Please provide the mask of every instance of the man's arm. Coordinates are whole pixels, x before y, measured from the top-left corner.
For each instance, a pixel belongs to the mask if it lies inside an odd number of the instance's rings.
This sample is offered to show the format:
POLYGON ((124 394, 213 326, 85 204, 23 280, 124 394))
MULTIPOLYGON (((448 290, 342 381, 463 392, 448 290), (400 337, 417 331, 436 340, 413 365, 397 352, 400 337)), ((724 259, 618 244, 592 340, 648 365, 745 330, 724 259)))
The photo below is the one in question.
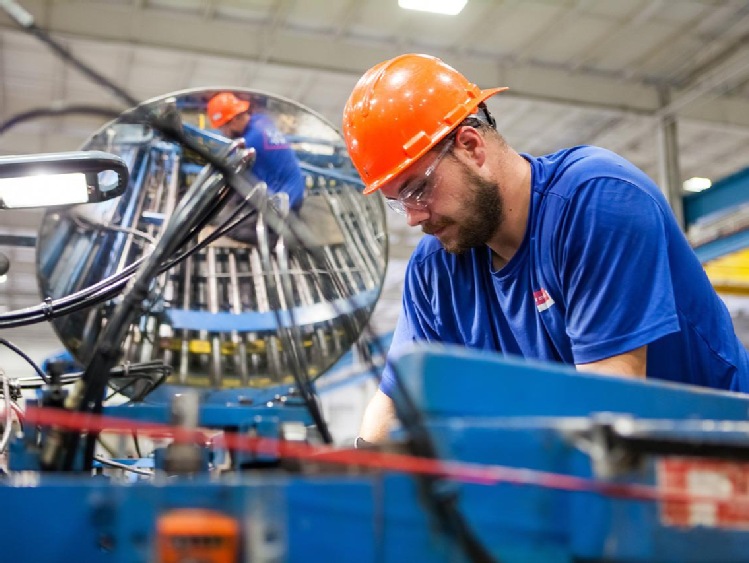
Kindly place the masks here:
MULTIPOLYGON (((392 422, 396 420, 395 408, 392 399, 378 389, 365 410, 359 434, 361 438, 371 443, 381 443, 387 438, 392 422)), ((643 346, 629 352, 594 362, 576 365, 577 369, 582 372, 590 372, 638 378, 646 378, 646 368, 647 346, 643 346)))
POLYGON ((655 186, 641 174, 632 171, 630 180, 604 177, 591 179, 580 186, 569 200, 558 221, 567 227, 553 234, 561 248, 557 252, 555 266, 558 271, 560 297, 565 305, 565 330, 570 339, 572 356, 579 370, 638 377, 664 374, 646 374, 646 346, 680 329, 669 247, 673 223, 655 186))
POLYGON ((391 398, 378 389, 370 401, 365 411, 360 429, 359 436, 368 442, 373 443, 381 443, 387 438, 392 422, 396 420, 395 406, 391 398))
POLYGON ((590 372, 638 378, 646 378, 647 345, 625 353, 607 358, 598 361, 576 365, 577 370, 583 372, 590 372))

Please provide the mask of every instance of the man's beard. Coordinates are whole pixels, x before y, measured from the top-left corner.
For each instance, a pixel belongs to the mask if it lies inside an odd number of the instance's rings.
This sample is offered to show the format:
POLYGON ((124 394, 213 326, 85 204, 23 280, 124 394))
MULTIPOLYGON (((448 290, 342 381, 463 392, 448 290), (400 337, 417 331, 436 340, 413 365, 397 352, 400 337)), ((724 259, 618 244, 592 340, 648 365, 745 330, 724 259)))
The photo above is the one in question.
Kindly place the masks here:
POLYGON ((462 182, 466 190, 466 200, 459 218, 442 220, 433 225, 427 225, 422 230, 427 234, 432 234, 447 226, 458 225, 453 229, 456 233, 453 238, 439 241, 448 253, 461 254, 472 248, 478 247, 487 243, 497 231, 501 225, 503 214, 503 205, 498 184, 485 180, 468 168, 464 166, 462 182))

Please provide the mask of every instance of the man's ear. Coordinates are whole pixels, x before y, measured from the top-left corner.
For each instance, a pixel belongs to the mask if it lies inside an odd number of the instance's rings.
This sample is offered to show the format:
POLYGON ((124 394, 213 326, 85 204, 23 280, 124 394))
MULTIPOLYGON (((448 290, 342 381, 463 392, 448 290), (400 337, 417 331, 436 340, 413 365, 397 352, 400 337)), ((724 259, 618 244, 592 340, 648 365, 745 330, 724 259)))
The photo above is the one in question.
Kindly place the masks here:
POLYGON ((483 165, 486 158, 486 143, 484 138, 478 130, 470 126, 461 126, 458 131, 455 138, 455 148, 454 152, 458 158, 466 158, 479 166, 483 165))

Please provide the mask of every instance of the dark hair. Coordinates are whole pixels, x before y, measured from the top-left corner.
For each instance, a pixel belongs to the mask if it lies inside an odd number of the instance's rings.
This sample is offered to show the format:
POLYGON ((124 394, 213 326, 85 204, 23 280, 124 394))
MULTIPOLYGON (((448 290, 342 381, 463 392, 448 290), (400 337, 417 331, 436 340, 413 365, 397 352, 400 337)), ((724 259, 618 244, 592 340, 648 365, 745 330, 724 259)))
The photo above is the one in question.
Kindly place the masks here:
POLYGON ((496 121, 489 111, 485 103, 481 102, 478 106, 478 112, 465 118, 461 123, 435 145, 431 150, 438 150, 447 143, 452 141, 455 137, 461 126, 469 126, 481 132, 489 132, 499 137, 501 141, 505 141, 496 129, 496 121))
POLYGON ((482 102, 478 105, 476 114, 473 114, 463 120, 460 125, 467 125, 480 130, 485 130, 490 129, 496 131, 496 121, 489 111, 485 103, 482 102))

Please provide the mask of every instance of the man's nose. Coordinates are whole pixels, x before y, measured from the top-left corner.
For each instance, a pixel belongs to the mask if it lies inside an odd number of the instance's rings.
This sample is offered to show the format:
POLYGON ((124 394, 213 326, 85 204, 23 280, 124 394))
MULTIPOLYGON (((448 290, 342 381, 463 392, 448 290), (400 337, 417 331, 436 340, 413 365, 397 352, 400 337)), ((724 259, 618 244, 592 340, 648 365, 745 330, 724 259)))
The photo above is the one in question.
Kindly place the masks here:
POLYGON ((424 222, 428 218, 430 214, 428 208, 420 209, 414 209, 406 206, 406 220, 408 225, 412 227, 416 226, 424 222))

